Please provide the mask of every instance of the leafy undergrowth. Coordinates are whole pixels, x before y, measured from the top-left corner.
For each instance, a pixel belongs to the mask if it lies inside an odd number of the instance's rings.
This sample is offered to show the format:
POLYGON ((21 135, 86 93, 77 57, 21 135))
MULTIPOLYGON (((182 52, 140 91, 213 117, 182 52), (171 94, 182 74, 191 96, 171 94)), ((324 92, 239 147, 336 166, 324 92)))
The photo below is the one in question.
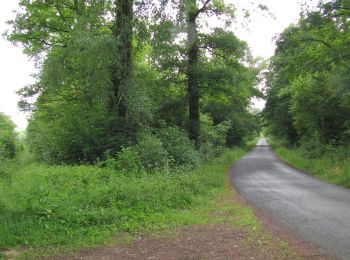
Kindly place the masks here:
POLYGON ((304 150, 301 148, 292 148, 284 146, 280 141, 269 138, 270 143, 280 158, 297 168, 302 170, 324 181, 332 183, 346 188, 350 188, 350 157, 344 158, 344 154, 342 151, 338 151, 326 152, 321 155, 312 158, 308 157, 304 150))
POLYGON ((220 157, 194 170, 134 176, 136 175, 117 174, 114 170, 107 168, 99 168, 92 166, 52 166, 36 164, 25 166, 19 166, 9 162, 2 162, 0 176, 0 248, 2 252, 14 249, 26 257, 53 254, 59 252, 105 244, 114 243, 119 234, 125 234, 120 238, 123 240, 132 238, 133 234, 154 232, 168 230, 181 226, 193 224, 201 224, 224 221, 223 217, 213 217, 210 213, 218 209, 233 213, 235 225, 252 230, 252 234, 260 234, 261 227, 250 208, 241 205, 220 203, 220 198, 227 196, 228 192, 225 173, 230 165, 245 154, 247 150, 238 148, 227 152, 220 157))

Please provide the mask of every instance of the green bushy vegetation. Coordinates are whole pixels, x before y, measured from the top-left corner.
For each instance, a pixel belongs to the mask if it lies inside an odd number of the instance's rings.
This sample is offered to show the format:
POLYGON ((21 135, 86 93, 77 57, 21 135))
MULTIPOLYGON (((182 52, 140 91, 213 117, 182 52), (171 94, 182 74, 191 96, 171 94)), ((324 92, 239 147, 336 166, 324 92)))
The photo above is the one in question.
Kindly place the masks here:
POLYGON ((269 138, 270 142, 279 156, 284 160, 295 167, 313 175, 321 180, 342 186, 346 188, 350 188, 350 160, 349 149, 342 147, 335 148, 334 146, 326 145, 314 140, 310 140, 299 147, 288 146, 286 141, 276 140, 278 139, 269 138))
POLYGON ((10 159, 14 157, 16 152, 16 140, 15 125, 9 117, 0 112, 0 160, 9 159, 10 159))
POLYGON ((246 153, 246 150, 238 148, 224 154, 216 159, 204 164, 195 170, 167 172, 161 172, 150 174, 141 174, 137 171, 133 174, 123 174, 110 167, 84 166, 50 166, 42 164, 32 164, 25 166, 19 166, 12 162, 1 162, 0 187, 0 249, 12 248, 63 247, 87 246, 106 242, 115 237, 118 232, 138 232, 161 229, 201 221, 199 216, 191 218, 191 213, 190 209, 207 205, 211 201, 217 199, 226 188, 226 179, 225 172, 232 163, 246 153))

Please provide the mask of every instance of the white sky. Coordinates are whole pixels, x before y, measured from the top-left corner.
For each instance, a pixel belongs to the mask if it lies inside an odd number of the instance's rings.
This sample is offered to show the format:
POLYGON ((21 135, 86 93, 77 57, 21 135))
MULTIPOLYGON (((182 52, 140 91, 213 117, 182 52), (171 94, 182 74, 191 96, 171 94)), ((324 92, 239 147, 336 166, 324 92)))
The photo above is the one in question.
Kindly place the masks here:
MULTIPOLYGON (((226 0, 239 6, 249 8, 252 2, 265 4, 275 16, 275 19, 262 14, 262 12, 256 12, 251 14, 249 26, 249 30, 242 29, 237 23, 237 35, 242 39, 248 42, 252 50, 253 55, 267 58, 273 55, 275 47, 272 40, 275 35, 281 32, 290 24, 297 20, 301 9, 300 4, 298 0, 226 0)), ((34 72, 34 63, 28 60, 28 58, 23 54, 21 48, 13 46, 1 37, 0 40, 0 111, 11 116, 13 120, 17 125, 19 130, 25 130, 27 123, 26 116, 18 110, 17 106, 18 98, 15 91, 34 81, 30 75, 34 72)), ((2 34, 7 28, 6 21, 14 17, 12 10, 17 9, 18 0, 0 0, 0 33, 2 34)), ((255 101, 257 107, 263 108, 265 102, 259 101, 255 101)), ((309 0, 308 2, 315 2, 318 0, 309 0)))
MULTIPOLYGON (((34 72, 34 66, 22 52, 20 48, 12 46, 12 44, 8 42, 2 37, 0 39, 0 112, 10 115, 18 127, 19 130, 25 130, 27 123, 26 116, 18 110, 17 106, 18 98, 15 91, 34 81, 30 75, 34 72)), ((0 35, 9 27, 4 23, 15 15, 11 11, 18 7, 18 0, 0 0, 0 35)))

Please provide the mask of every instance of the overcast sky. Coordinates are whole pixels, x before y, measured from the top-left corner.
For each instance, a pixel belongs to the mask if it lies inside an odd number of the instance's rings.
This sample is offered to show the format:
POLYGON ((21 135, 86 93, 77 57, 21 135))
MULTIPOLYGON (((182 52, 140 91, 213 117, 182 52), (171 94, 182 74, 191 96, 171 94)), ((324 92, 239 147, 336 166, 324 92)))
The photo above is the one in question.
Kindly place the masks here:
MULTIPOLYGON (((256 12, 251 14, 249 26, 249 30, 243 29, 238 22, 237 29, 237 33, 240 38, 248 42, 252 50, 253 55, 267 58, 273 55, 275 47, 272 38, 279 33, 290 24, 296 21, 301 10, 299 0, 253 0, 249 1, 243 0, 226 0, 242 7, 251 8, 251 2, 266 4, 275 17, 275 19, 267 16, 260 12, 256 12)), ((34 67, 33 62, 29 61, 27 57, 23 54, 21 48, 13 46, 1 37, 0 42, 0 111, 11 116, 13 120, 17 125, 19 130, 24 130, 27 124, 26 115, 18 111, 17 104, 18 98, 15 91, 34 81, 30 75, 34 72, 34 67)), ((12 10, 17 9, 18 0, 0 0, 0 29, 1 35, 7 28, 6 21, 14 17, 12 10)), ((258 107, 263 107, 263 102, 256 102, 258 107)), ((316 2, 316 0, 311 0, 310 2, 316 2)))

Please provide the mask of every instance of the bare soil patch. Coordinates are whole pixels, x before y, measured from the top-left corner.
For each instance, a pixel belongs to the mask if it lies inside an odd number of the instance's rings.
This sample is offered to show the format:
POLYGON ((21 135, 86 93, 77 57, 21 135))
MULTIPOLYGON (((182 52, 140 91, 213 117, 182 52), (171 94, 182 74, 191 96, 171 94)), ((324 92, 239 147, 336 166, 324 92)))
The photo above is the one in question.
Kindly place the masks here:
POLYGON ((248 234, 241 230, 233 227, 231 223, 219 224, 214 224, 190 226, 177 229, 171 237, 167 234, 159 234, 153 237, 149 235, 141 236, 134 240, 132 244, 125 244, 113 246, 82 250, 71 255, 63 255, 54 257, 54 259, 101 259, 105 260, 112 259, 196 259, 249 259, 247 260, 264 259, 335 259, 320 253, 318 249, 295 238, 293 235, 265 220, 265 226, 271 228, 272 232, 274 238, 264 241, 261 245, 258 241, 252 242, 247 239, 248 234), (289 245, 281 243, 281 238, 288 242, 289 245))

